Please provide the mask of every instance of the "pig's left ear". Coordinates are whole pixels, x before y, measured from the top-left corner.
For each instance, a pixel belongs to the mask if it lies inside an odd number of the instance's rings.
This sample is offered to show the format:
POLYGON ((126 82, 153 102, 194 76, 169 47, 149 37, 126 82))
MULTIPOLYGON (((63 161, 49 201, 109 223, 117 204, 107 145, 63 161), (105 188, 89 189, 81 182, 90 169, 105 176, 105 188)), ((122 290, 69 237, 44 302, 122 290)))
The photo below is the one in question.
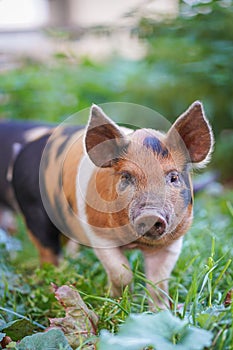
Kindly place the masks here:
POLYGON ((110 167, 119 159, 121 155, 128 146, 128 142, 127 138, 117 125, 110 119, 106 115, 100 107, 93 105, 91 109, 90 116, 85 135, 84 140, 85 147, 89 157, 96 166, 101 167, 110 167))
POLYGON ((168 142, 174 147, 174 144, 179 144, 183 143, 187 150, 189 160, 193 165, 197 167, 201 167, 205 165, 210 159, 211 153, 213 149, 213 145, 214 141, 212 130, 210 124, 205 116, 203 108, 201 102, 197 101, 190 106, 188 110, 177 119, 168 132, 167 137, 168 142), (179 142, 178 138, 181 138, 182 142, 179 142))

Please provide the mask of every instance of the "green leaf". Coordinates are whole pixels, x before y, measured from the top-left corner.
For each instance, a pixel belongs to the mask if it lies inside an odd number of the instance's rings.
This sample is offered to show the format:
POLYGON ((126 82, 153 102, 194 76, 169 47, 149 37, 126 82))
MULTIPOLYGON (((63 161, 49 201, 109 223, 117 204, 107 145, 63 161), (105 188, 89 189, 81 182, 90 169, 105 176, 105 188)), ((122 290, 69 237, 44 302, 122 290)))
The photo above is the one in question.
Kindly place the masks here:
POLYGON ((19 350, 46 350, 72 350, 72 349, 69 345, 67 340, 61 330, 57 329, 52 329, 44 333, 38 333, 31 336, 26 337, 17 345, 16 349, 19 350))
POLYGON ((0 343, 2 341, 6 334, 5 333, 1 333, 0 331, 0 343))
POLYGON ((162 349, 171 350, 200 350, 211 344, 212 333, 207 331, 190 326, 186 322, 174 317, 169 311, 165 311, 158 314, 151 315, 147 314, 131 315, 120 329, 119 333, 115 336, 106 331, 102 331, 100 337, 100 341, 98 344, 98 350, 109 350, 107 349, 116 350, 120 349, 123 350, 140 350, 147 346, 151 346, 158 350, 162 349))
POLYGON ((209 328, 211 324, 212 324, 217 321, 217 317, 213 315, 211 317, 211 315, 207 313, 202 313, 204 314, 199 314, 197 318, 197 320, 202 328, 203 327, 209 328))
POLYGON ((33 333, 38 327, 35 327, 31 321, 24 319, 19 319, 14 321, 13 321, 6 324, 2 329, 12 340, 16 341, 23 338, 24 337, 33 333))
POLYGON ((1 318, 0 321, 0 331, 1 331, 5 328, 7 323, 3 320, 1 318))

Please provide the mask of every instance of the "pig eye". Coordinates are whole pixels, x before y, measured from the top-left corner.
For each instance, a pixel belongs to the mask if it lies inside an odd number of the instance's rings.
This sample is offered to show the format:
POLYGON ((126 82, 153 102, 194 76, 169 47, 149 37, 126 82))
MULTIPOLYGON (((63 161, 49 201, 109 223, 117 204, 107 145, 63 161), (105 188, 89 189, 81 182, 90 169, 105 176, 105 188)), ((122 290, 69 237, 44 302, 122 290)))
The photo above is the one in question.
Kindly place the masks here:
POLYGON ((121 175, 119 186, 119 190, 122 191, 124 191, 128 186, 133 184, 134 182, 134 178, 130 173, 126 172, 122 172, 121 175))
POLYGON ((174 185, 176 185, 176 186, 181 184, 181 180, 178 172, 172 171, 174 172, 170 172, 167 176, 167 179, 166 179, 168 183, 170 183, 174 185))

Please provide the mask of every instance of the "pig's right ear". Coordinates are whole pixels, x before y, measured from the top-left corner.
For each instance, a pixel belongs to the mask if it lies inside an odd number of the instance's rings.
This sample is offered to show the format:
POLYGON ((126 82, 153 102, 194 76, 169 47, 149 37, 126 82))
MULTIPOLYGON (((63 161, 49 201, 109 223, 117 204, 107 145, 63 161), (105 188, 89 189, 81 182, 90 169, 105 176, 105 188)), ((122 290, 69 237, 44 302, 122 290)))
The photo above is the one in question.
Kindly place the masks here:
POLYGON ((197 101, 190 106, 188 110, 179 117, 172 126, 169 131, 167 135, 168 142, 173 149, 177 148, 177 150, 182 152, 181 147, 184 151, 184 146, 185 146, 187 158, 195 167, 203 167, 210 159, 211 153, 213 149, 213 145, 214 141, 212 130, 210 125, 205 115, 201 102, 197 101))
POLYGON ((88 155, 91 160, 96 166, 101 167, 109 167, 113 165, 119 159, 121 155, 126 149, 129 143, 127 138, 117 125, 110 119, 106 116, 102 109, 96 105, 93 105, 91 108, 90 116, 85 135, 84 140, 85 147, 88 155))

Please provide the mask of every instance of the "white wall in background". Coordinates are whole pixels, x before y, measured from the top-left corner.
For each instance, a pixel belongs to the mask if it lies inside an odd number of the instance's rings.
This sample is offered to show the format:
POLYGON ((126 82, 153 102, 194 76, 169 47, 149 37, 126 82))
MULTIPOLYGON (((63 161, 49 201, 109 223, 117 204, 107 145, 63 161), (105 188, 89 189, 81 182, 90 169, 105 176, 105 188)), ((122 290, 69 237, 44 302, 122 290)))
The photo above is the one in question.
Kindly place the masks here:
POLYGON ((178 9, 178 0, 0 0, 0 71, 3 60, 8 64, 8 54, 13 55, 33 57, 37 59, 46 59, 57 52, 76 57, 88 56, 94 59, 101 60, 113 54, 119 54, 132 59, 137 59, 143 57, 145 53, 145 45, 135 37, 130 34, 130 29, 137 18, 137 14, 143 15, 161 20, 165 17, 176 16, 178 9), (55 22, 58 26, 85 27, 92 25, 111 24, 116 28, 108 37, 107 35, 97 36, 91 33, 76 40, 68 41, 59 36, 49 36, 43 31, 35 29, 52 26, 55 22), (123 16, 132 10, 137 9, 135 18, 127 19, 123 16))
POLYGON ((47 0, 0 0, 0 30, 28 29, 33 28, 39 27, 47 23, 48 19, 48 5, 47 0))
POLYGON ((71 23, 76 24, 83 26, 97 25, 108 24, 115 24, 126 14, 132 10, 140 8, 141 14, 145 14, 147 15, 151 13, 153 18, 155 13, 161 16, 167 16, 167 17, 176 15, 178 11, 178 0, 69 0, 70 8, 70 15, 71 23))

